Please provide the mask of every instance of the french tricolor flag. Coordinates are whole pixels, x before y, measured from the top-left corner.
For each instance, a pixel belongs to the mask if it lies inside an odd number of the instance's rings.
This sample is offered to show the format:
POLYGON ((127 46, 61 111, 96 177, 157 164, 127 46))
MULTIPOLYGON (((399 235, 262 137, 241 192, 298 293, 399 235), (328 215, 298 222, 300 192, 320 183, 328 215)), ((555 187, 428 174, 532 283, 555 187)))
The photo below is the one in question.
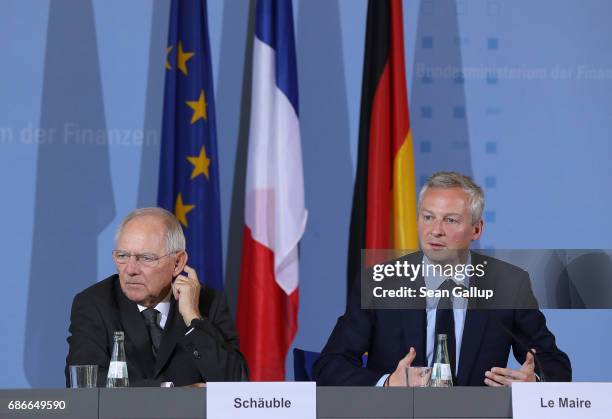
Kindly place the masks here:
POLYGON ((285 358, 297 330, 299 265, 298 260, 298 244, 305 230, 307 215, 304 202, 303 174, 299 124, 298 91, 293 20, 291 0, 257 0, 253 59, 252 96, 245 202, 245 217, 237 321, 241 342, 241 350, 246 357, 252 381, 283 381, 285 377, 285 358))

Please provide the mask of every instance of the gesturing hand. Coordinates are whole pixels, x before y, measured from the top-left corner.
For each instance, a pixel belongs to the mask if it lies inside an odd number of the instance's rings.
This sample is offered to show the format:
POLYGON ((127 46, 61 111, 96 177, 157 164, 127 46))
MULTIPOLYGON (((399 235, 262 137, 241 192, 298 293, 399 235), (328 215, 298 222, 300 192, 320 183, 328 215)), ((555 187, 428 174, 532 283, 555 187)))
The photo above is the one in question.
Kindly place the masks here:
POLYGON ((406 377, 406 369, 410 367, 416 356, 415 348, 411 347, 407 355, 399 361, 396 369, 389 377, 387 381, 386 386, 407 386, 406 377))
POLYGON ((201 285, 198 279, 196 271, 192 268, 186 265, 183 270, 188 275, 178 275, 172 285, 172 290, 174 297, 178 302, 178 306, 179 312, 182 316, 184 321, 187 326, 191 325, 192 320, 201 318, 201 314, 199 310, 199 301, 201 285))
MULTIPOLYGON (((521 382, 536 382, 535 367, 535 361, 532 352, 527 352, 526 359, 519 371, 512 369, 495 367, 490 370, 485 372, 485 379, 484 381, 486 385, 494 387, 509 386, 514 382, 520 381, 521 382)), ((532 351, 536 352, 533 348, 532 351)))

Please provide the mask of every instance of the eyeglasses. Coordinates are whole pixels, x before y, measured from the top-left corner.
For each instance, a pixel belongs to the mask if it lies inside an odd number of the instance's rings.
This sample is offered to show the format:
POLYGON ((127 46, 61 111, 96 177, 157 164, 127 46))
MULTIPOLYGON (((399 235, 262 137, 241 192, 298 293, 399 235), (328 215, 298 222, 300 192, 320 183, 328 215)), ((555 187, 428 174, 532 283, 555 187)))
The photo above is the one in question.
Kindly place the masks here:
POLYGON ((118 264, 127 264, 131 258, 131 256, 135 258, 137 263, 142 266, 152 267, 156 267, 159 263, 160 260, 170 255, 177 253, 178 252, 171 252, 161 256, 157 256, 153 254, 133 254, 129 252, 118 250, 113 250, 112 254, 114 261, 118 264))

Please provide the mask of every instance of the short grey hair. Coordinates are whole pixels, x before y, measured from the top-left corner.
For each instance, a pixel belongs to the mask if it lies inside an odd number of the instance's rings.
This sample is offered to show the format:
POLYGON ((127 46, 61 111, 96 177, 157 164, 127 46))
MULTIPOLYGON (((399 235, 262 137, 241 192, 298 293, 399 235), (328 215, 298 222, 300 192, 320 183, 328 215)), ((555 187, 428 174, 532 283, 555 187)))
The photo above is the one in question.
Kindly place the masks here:
POLYGON ((423 197, 426 191, 430 188, 461 188, 469 195, 469 204, 472 224, 476 224, 481 219, 484 207, 484 194, 481 188, 468 176, 455 172, 447 172, 441 171, 435 173, 428 178, 425 182, 419 193, 418 202, 418 209, 420 210, 423 197))
POLYGON ((182 227, 176 217, 170 212, 165 209, 157 207, 150 207, 137 209, 128 214, 122 221, 117 230, 115 236, 115 241, 116 243, 125 226, 132 220, 139 217, 148 216, 157 218, 163 223, 166 228, 166 252, 170 253, 182 251, 186 250, 186 242, 182 227))

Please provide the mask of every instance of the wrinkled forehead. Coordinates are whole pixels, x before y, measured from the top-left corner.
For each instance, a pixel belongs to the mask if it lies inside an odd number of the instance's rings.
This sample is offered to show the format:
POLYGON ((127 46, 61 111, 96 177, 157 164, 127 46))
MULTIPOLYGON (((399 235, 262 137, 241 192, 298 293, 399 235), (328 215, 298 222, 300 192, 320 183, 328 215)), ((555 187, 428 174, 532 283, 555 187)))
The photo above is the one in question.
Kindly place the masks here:
POLYGON ((116 243, 116 249, 125 250, 132 252, 153 252, 158 253, 164 251, 166 246, 166 228, 164 224, 159 218, 150 216, 141 216, 128 221, 124 226, 117 238, 116 243))

